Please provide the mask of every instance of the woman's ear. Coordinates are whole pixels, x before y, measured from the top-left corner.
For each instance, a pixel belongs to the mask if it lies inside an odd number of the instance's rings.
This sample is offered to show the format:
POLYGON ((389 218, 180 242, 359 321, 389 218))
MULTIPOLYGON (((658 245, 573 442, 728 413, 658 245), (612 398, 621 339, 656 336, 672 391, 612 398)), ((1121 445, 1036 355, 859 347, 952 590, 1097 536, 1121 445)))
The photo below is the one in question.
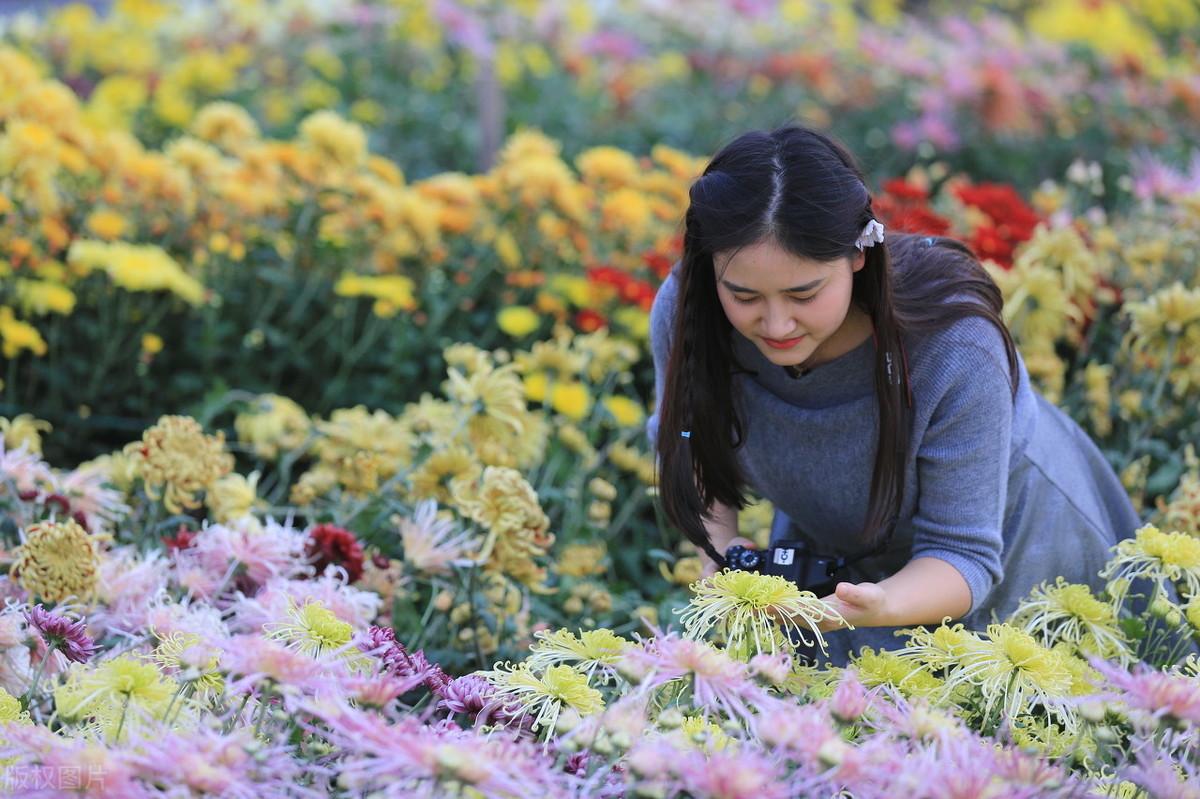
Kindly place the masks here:
POLYGON ((864 267, 866 255, 864 251, 859 251, 851 258, 852 272, 858 272, 864 267))

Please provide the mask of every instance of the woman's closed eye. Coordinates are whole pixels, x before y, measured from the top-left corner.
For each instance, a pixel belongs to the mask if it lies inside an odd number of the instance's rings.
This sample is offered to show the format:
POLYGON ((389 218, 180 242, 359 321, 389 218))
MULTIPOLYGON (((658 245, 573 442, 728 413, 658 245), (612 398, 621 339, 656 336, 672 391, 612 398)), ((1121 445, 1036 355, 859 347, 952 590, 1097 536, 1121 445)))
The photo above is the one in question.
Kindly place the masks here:
MULTIPOLYGON (((732 294, 735 301, 741 304, 750 304, 759 300, 759 295, 746 295, 732 294)), ((799 303, 807 303, 812 301, 816 295, 814 294, 809 296, 803 297, 793 295, 789 295, 788 298, 799 303)))

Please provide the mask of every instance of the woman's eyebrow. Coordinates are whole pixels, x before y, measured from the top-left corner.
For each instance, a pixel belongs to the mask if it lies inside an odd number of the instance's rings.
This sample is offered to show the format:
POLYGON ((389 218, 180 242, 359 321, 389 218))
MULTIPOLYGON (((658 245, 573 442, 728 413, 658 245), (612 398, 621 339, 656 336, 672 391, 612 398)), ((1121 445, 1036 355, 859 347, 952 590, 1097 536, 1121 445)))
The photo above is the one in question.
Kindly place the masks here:
MULTIPOLYGON (((822 281, 822 279, 818 279, 806 284, 789 288, 782 290, 786 293, 802 292, 810 290, 818 286, 822 281)), ((722 284, 729 290, 734 292, 753 293, 758 293, 756 290, 739 286, 723 279, 722 284)))

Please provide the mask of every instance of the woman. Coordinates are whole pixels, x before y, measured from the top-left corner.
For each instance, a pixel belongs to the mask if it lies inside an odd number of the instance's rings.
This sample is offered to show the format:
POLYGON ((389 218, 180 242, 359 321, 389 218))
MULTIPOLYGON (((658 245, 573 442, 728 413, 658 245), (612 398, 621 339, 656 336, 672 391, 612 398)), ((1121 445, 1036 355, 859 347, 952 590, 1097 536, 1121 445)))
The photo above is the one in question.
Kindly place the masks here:
POLYGON ((970 251, 957 241, 883 233, 860 172, 847 152, 822 134, 798 127, 746 133, 721 150, 691 187, 681 261, 656 296, 650 322, 659 408, 649 427, 659 456, 661 502, 669 519, 716 565, 735 535, 747 488, 775 504, 772 540, 800 539, 811 552, 851 560, 833 593, 824 597, 855 629, 832 630, 826 637, 835 663, 865 644, 884 649, 903 645, 896 628, 960 619, 975 629, 1009 614, 1035 584, 1059 577, 1096 586, 1112 545, 1135 530, 1139 518, 1107 462, 1081 429, 1035 391, 1001 317, 1001 293, 970 251))

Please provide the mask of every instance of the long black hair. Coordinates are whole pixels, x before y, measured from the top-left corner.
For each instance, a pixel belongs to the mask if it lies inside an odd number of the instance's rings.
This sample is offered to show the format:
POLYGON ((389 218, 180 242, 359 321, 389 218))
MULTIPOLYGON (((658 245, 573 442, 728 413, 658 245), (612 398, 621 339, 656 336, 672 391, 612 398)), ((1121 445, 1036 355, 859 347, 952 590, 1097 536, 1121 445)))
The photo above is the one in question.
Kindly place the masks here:
MULTIPOLYGON (((743 438, 743 423, 734 403, 732 375, 741 370, 732 353, 732 328, 717 296, 713 255, 770 240, 794 256, 828 263, 858 254, 854 243, 875 215, 866 182, 850 154, 827 136, 797 125, 743 134, 721 149, 690 188, 690 202, 684 219, 683 256, 676 270, 678 300, 657 439, 660 499, 668 519, 719 564, 724 561, 711 544, 704 523, 715 502, 740 509, 745 506, 744 481, 734 453, 743 438)), ((1001 317, 1003 298, 997 286, 965 244, 946 238, 927 239, 889 233, 884 244, 865 248, 865 265, 853 275, 852 302, 872 318, 876 339, 874 379, 879 411, 878 440, 862 544, 878 545, 897 519, 904 490, 904 470, 909 451, 910 418, 908 365, 902 340, 906 334, 940 329, 965 316, 981 316, 997 326, 1004 339, 1015 397, 1018 377, 1016 350, 1001 317)))

